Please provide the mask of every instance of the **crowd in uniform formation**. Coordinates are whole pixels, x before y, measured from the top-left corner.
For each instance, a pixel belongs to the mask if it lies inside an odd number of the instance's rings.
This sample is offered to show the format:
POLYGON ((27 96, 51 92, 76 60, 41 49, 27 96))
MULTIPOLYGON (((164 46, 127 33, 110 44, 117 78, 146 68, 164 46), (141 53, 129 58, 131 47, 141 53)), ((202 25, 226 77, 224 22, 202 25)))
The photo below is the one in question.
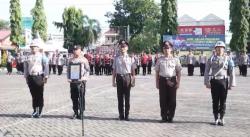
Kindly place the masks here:
MULTIPOLYGON (((153 59, 153 55, 144 53, 140 55, 128 54, 129 43, 123 40, 120 41, 118 46, 120 50, 119 54, 113 55, 109 54, 101 55, 89 53, 83 54, 82 55, 81 46, 77 45, 73 46, 73 52, 67 57, 59 53, 55 53, 51 56, 47 53, 44 54, 39 48, 39 43, 34 39, 30 47, 32 52, 27 55, 19 54, 16 56, 18 71, 24 75, 32 97, 33 118, 40 118, 43 110, 44 102, 43 96, 44 88, 50 73, 56 74, 56 69, 59 75, 61 75, 63 71, 63 66, 67 64, 67 78, 70 85, 70 90, 73 107, 73 119, 77 118, 82 120, 85 107, 85 99, 86 83, 88 75, 112 75, 112 85, 117 88, 117 95, 119 119, 129 121, 130 99, 130 88, 135 86, 135 75, 140 74, 140 67, 142 67, 142 75, 151 74, 152 69, 152 65, 155 65, 156 78, 155 85, 159 92, 161 122, 163 123, 167 122, 172 123, 175 115, 176 103, 176 94, 181 82, 181 77, 182 65, 179 57, 173 54, 173 44, 169 41, 164 41, 161 47, 163 53, 162 55, 156 54, 153 59), (81 64, 81 69, 80 78, 76 80, 71 80, 70 64, 81 64)), ((212 102, 215 125, 225 125, 224 117, 226 110, 226 101, 228 90, 235 86, 236 86, 235 73, 235 64, 230 53, 231 52, 225 53, 225 42, 219 41, 216 44, 212 55, 208 58, 203 52, 199 55, 200 75, 204 77, 204 83, 206 87, 211 89, 212 102)), ((188 76, 193 76, 196 59, 192 51, 189 51, 186 60, 188 76)), ((249 60, 246 53, 242 53, 238 61, 241 75, 246 76, 247 74, 247 67, 249 60)), ((11 61, 15 59, 10 55, 8 55, 7 63, 8 73, 11 73, 11 61)))

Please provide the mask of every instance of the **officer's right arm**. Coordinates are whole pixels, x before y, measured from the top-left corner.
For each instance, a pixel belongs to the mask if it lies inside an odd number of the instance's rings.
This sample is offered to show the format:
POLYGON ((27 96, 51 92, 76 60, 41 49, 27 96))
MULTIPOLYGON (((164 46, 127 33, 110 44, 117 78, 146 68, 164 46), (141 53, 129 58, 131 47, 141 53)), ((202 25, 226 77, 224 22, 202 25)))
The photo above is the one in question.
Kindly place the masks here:
POLYGON ((28 62, 26 61, 25 60, 23 66, 24 64, 24 77, 27 78, 28 76, 28 62))
POLYGON ((70 67, 70 65, 69 65, 71 61, 71 59, 69 59, 67 66, 67 76, 68 82, 71 82, 69 75, 70 67))
POLYGON ((156 88, 159 89, 159 79, 160 65, 160 58, 159 58, 156 63, 155 67, 156 75, 156 88))
POLYGON ((205 69, 204 78, 204 83, 208 89, 209 87, 210 89, 209 75, 210 70, 211 66, 211 61, 210 57, 207 61, 205 69))
POLYGON ((116 58, 114 58, 113 67, 112 65, 113 70, 112 75, 112 86, 115 87, 116 87, 116 81, 115 83, 116 77, 116 58))

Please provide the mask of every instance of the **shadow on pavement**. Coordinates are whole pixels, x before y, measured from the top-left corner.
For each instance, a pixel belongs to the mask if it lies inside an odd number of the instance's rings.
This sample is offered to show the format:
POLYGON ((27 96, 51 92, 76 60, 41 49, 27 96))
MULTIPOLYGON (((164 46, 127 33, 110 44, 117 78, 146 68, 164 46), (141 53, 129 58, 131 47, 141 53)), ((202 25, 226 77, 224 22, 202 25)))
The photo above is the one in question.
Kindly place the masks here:
MULTIPOLYGON (((110 118, 105 117, 89 116, 85 116, 84 119, 91 120, 109 121, 121 121, 117 118, 115 118, 109 117, 110 118)), ((134 118, 130 118, 128 122, 149 123, 160 123, 160 120, 154 119, 142 119, 134 118)), ((215 125, 211 122, 201 121, 175 121, 172 123, 168 123, 171 124, 191 124, 189 123, 198 124, 204 124, 215 125)), ((0 114, 0 117, 4 117, 21 118, 29 118, 32 116, 28 114, 0 114)), ((63 118, 72 119, 72 117, 68 115, 48 115, 44 114, 43 116, 42 114, 42 118, 46 118, 50 119, 57 118, 63 118)))

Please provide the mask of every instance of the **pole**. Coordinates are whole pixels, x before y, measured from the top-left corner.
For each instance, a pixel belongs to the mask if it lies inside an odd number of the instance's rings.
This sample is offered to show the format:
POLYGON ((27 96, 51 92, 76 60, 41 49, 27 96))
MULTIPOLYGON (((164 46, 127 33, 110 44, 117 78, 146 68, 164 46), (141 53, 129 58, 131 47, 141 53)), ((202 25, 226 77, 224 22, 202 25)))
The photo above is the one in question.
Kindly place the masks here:
POLYGON ((79 95, 80 107, 80 112, 82 124, 81 132, 82 130, 82 136, 84 136, 84 112, 83 114, 84 109, 83 111, 84 99, 83 100, 84 96, 83 92, 85 92, 85 83, 83 82, 81 82, 79 91, 79 95))

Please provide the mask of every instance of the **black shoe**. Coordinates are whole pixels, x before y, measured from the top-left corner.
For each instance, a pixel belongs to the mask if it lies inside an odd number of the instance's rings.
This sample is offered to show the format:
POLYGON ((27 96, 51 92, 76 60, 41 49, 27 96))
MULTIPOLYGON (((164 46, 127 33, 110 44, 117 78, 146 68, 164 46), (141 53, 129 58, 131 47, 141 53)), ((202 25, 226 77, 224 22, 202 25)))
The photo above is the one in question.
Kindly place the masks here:
POLYGON ((31 118, 36 118, 38 113, 35 111, 34 111, 31 116, 31 118))
POLYGON ((173 118, 168 118, 167 122, 169 123, 173 123, 173 118))
POLYGON ((158 122, 160 123, 167 123, 167 120, 163 119, 158 122))
POLYGON ((73 113, 72 119, 76 119, 78 116, 79 115, 75 113, 74 115, 73 113))
POLYGON ((167 122, 167 118, 163 118, 158 122, 161 123, 166 123, 167 122))
POLYGON ((124 120, 124 116, 119 116, 119 120, 124 120))
POLYGON ((130 121, 128 116, 125 116, 125 121, 130 121))

